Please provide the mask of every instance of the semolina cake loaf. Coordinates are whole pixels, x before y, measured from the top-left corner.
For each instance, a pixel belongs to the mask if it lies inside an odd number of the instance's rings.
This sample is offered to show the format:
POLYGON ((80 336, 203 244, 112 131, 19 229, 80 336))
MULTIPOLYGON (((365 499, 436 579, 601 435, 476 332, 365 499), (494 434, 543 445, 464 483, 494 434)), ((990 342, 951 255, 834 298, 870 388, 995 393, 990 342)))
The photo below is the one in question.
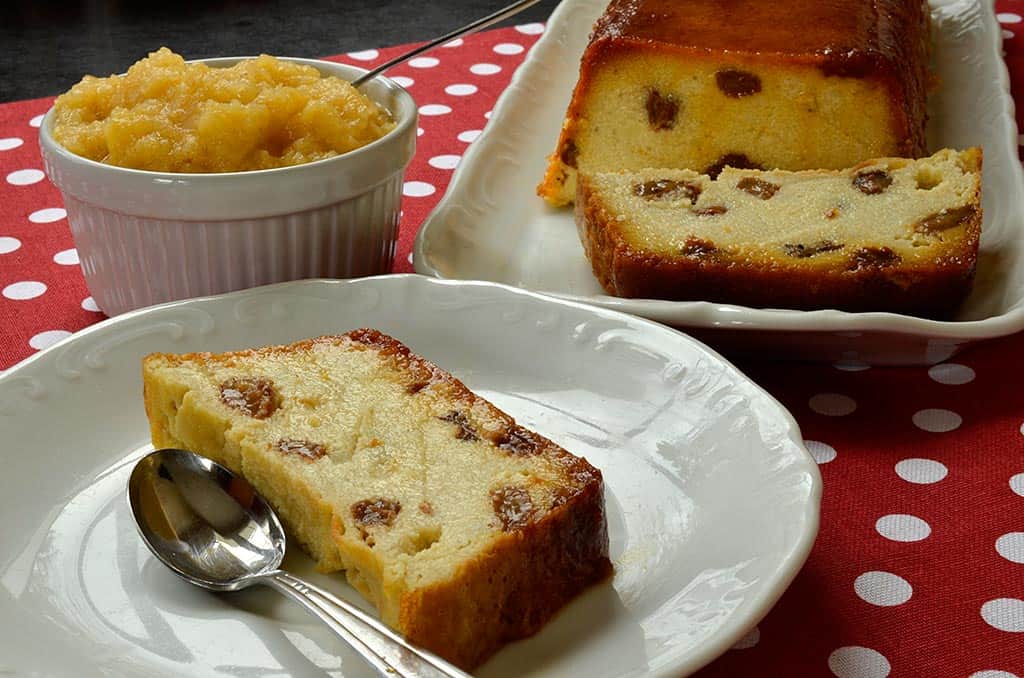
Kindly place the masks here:
POLYGON ((345 570, 349 582, 378 608, 382 620, 419 645, 468 670, 478 665, 507 642, 533 634, 572 597, 611 574, 601 472, 547 439, 524 428, 448 374, 392 338, 370 328, 291 344, 222 354, 151 354, 143 362, 145 403, 154 446, 193 449, 242 474, 277 509, 287 530, 326 572, 345 570))
POLYGON ((919 157, 925 153, 927 67, 930 45, 928 8, 924 0, 789 0, 781 3, 758 0, 613 0, 593 28, 561 134, 538 193, 556 207, 573 202, 577 174, 659 167, 688 168, 713 176, 724 167, 797 170, 846 168, 866 158, 889 156, 919 157))
POLYGON ((716 179, 687 170, 657 169, 581 176, 575 214, 580 236, 596 277, 611 295, 676 300, 702 300, 759 307, 806 309, 832 308, 853 311, 888 311, 932 317, 948 317, 969 293, 975 270, 982 219, 980 200, 982 155, 979 148, 959 152, 947 149, 923 159, 884 158, 866 161, 846 170, 797 172, 724 169, 716 179))

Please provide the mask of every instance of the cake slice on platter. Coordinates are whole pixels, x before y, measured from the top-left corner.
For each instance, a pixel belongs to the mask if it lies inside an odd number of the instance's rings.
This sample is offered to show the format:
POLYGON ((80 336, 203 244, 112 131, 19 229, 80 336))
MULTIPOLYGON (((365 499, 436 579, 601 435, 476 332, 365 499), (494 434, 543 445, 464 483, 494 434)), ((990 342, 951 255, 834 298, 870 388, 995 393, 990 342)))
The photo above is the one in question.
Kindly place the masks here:
POLYGON ((797 172, 724 169, 716 179, 687 170, 654 169, 581 175, 576 205, 578 231, 595 275, 607 292, 616 296, 676 300, 698 300, 761 307, 813 310, 829 308, 853 311, 887 311, 933 317, 949 317, 972 289, 981 229, 981 149, 974 148, 959 152, 947 149, 923 159, 883 158, 866 161, 846 170, 797 172))

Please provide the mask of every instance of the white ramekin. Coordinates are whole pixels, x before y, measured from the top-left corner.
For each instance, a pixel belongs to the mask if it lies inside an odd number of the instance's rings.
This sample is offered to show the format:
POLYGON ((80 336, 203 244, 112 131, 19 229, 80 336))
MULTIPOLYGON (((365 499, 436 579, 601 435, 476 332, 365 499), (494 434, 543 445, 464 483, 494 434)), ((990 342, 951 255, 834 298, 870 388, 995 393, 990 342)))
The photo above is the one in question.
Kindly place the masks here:
MULTIPOLYGON (((46 114, 40 129, 40 143, 47 175, 61 191, 86 282, 99 308, 111 316, 152 304, 302 278, 348 278, 389 272, 396 245, 404 172, 415 151, 418 110, 410 94, 390 79, 379 76, 362 87, 362 91, 388 109, 398 124, 389 134, 357 150, 333 158, 290 167, 245 172, 192 174, 143 171, 102 164, 73 154, 57 144, 52 138, 53 109, 46 114)), ((287 58, 317 68, 323 73, 351 80, 365 72, 358 68, 326 61, 287 58)), ((202 60, 212 66, 231 66, 242 57, 202 60)))

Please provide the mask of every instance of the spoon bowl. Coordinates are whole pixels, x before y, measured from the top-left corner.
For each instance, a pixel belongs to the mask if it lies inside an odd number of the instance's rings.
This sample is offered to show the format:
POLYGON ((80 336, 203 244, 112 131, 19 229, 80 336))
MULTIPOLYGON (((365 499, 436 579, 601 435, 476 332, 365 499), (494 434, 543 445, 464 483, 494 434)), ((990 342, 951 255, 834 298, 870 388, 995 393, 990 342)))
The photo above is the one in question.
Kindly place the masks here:
POLYGON ((135 466, 129 481, 129 502, 140 534, 152 553, 178 575, 198 586, 215 591, 235 591, 258 582, 259 577, 278 570, 286 550, 285 533, 273 509, 256 493, 248 482, 214 461, 181 449, 163 449, 148 455, 135 466))
POLYGON ((128 481, 128 500, 139 532, 151 552, 177 575, 195 585, 217 592, 234 591, 258 584, 269 586, 298 603, 326 624, 382 676, 469 676, 444 660, 409 643, 375 619, 345 601, 280 569, 286 548, 286 535, 274 510, 247 481, 216 462, 186 450, 164 449, 152 452, 137 463, 128 481))

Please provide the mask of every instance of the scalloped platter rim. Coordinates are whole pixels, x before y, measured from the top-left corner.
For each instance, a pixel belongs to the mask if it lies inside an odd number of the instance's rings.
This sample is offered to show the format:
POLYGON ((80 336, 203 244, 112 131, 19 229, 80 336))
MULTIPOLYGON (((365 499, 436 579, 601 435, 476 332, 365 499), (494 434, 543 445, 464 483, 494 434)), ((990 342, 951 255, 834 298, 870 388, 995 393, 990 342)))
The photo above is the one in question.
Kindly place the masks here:
MULTIPOLYGON (((517 419, 591 461, 603 470, 615 577, 576 599, 535 637, 508 646, 480 669, 478 676, 563 675, 678 675, 695 670, 731 647, 766 614, 804 563, 817 532, 821 482, 795 422, 781 405, 713 351, 684 335, 644 319, 495 284, 441 281, 411 274, 348 281, 300 281, 158 306, 118 316, 77 333, 0 374, 0 435, 6 442, 0 488, 0 595, 0 672, 66 674, 89 668, 108 675, 134 675, 369 675, 364 666, 313 620, 267 590, 215 596, 180 581, 153 559, 137 536, 124 495, 130 466, 148 449, 148 428, 141 402, 140 360, 145 353, 234 350, 375 325, 446 368, 517 419)), ((291 551, 285 567, 369 609, 340 576, 318 575, 308 558, 291 551)))

